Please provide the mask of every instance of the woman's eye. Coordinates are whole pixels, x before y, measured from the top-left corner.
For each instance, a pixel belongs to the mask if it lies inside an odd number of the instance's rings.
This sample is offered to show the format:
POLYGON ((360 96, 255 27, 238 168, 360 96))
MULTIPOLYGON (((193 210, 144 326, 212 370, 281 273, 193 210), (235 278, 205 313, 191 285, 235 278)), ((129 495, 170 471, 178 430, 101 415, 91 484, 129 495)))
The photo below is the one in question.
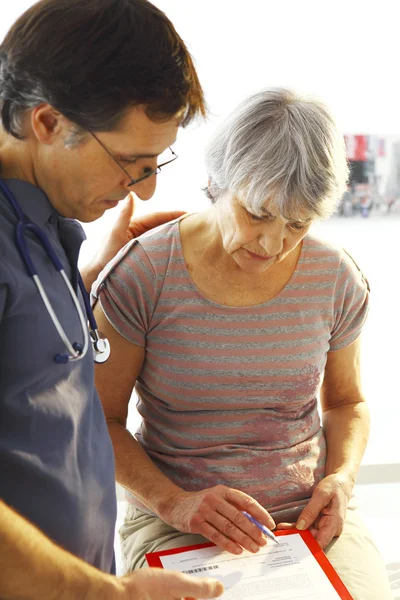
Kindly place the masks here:
POLYGON ((304 223, 290 223, 289 226, 293 229, 297 231, 299 231, 303 230, 306 226, 304 223))
POLYGON ((248 214, 252 220, 259 221, 264 221, 268 219, 268 217, 266 216, 258 216, 253 214, 249 212, 248 213, 248 214))

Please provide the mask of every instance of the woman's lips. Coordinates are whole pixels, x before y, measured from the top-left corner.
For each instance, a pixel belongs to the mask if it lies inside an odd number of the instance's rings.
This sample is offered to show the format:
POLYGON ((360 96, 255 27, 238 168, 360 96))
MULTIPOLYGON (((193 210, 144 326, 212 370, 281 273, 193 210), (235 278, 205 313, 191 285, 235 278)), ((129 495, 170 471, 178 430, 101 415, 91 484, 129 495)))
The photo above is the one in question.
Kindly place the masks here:
POLYGON ((267 261, 272 259, 274 257, 270 256, 262 256, 258 254, 252 252, 248 250, 246 250, 251 257, 252 258, 256 260, 267 261))

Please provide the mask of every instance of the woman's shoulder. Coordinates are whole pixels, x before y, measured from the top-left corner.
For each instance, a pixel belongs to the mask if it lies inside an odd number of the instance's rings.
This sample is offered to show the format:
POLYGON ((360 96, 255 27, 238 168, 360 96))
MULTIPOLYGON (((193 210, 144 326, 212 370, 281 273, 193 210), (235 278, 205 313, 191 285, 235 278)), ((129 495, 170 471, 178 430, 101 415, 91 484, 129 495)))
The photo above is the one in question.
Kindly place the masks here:
POLYGON ((128 262, 132 259, 144 259, 154 267, 163 262, 163 258, 168 258, 171 254, 171 247, 176 246, 176 241, 179 235, 179 219, 165 223, 146 232, 134 239, 122 250, 118 262, 128 262))
POLYGON ((307 254, 313 257, 320 257, 325 256, 340 261, 342 256, 343 250, 339 245, 333 244, 323 239, 317 235, 313 234, 308 234, 304 239, 307 254))
POLYGON ((171 245, 179 233, 179 224, 181 217, 172 221, 171 221, 158 226, 144 233, 137 238, 137 241, 142 248, 146 251, 166 245, 171 245))
POLYGON ((157 227, 128 242, 105 267, 92 287, 92 293, 95 297, 106 281, 110 284, 119 280, 124 281, 127 286, 139 285, 141 281, 154 282, 163 277, 171 256, 171 247, 180 229, 176 220, 157 227))
POLYGON ((337 244, 334 244, 323 239, 317 235, 309 234, 304 238, 305 246, 305 257, 309 262, 314 263, 322 261, 328 264, 329 262, 332 267, 335 263, 338 268, 343 263, 352 262, 352 260, 345 248, 337 244))
POLYGON ((357 280, 361 277, 365 282, 368 288, 367 278, 365 277, 361 268, 352 254, 345 248, 322 239, 318 235, 306 235, 305 242, 305 262, 308 262, 309 266, 313 265, 317 268, 324 264, 327 269, 336 271, 338 278, 343 277, 347 279, 353 279, 357 280))

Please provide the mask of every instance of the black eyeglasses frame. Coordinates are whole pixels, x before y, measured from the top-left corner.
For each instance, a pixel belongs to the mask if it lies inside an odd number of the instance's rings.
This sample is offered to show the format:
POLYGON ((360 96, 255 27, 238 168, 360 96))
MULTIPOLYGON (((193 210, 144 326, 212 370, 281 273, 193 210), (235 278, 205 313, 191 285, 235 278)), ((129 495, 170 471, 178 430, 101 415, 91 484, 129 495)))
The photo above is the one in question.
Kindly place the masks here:
POLYGON ((171 159, 157 166, 156 170, 148 168, 147 166, 145 174, 140 177, 136 179, 132 178, 128 172, 123 166, 97 136, 93 131, 89 130, 88 131, 99 144, 112 159, 128 178, 129 178, 130 182, 126 187, 130 187, 154 175, 158 175, 161 171, 162 167, 175 161, 179 157, 170 146, 169 149, 173 156, 171 159))

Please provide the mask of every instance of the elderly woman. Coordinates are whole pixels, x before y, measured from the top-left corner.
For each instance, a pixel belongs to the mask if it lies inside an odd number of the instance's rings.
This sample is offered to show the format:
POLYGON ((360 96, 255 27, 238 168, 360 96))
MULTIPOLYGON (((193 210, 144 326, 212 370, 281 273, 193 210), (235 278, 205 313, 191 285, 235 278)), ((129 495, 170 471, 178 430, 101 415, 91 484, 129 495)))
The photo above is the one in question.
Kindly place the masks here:
POLYGON ((241 512, 245 510, 267 526, 310 528, 356 600, 385 600, 391 597, 382 561, 356 511, 352 491, 368 437, 369 417, 360 382, 360 334, 368 309, 368 285, 347 254, 308 234, 314 220, 330 215, 345 188, 348 173, 343 141, 325 105, 283 89, 263 91, 245 100, 217 130, 205 155, 213 206, 205 212, 186 216, 130 243, 107 268, 96 285, 98 325, 112 341, 111 360, 98 368, 97 383, 114 447, 118 482, 128 490, 129 506, 121 532, 123 552, 128 571, 145 565, 144 553, 211 540, 232 553, 240 554, 243 548, 255 552, 267 541, 241 512), (134 436, 126 429, 128 403, 135 387, 142 424, 134 436), (320 397, 322 425, 317 411, 320 397))

